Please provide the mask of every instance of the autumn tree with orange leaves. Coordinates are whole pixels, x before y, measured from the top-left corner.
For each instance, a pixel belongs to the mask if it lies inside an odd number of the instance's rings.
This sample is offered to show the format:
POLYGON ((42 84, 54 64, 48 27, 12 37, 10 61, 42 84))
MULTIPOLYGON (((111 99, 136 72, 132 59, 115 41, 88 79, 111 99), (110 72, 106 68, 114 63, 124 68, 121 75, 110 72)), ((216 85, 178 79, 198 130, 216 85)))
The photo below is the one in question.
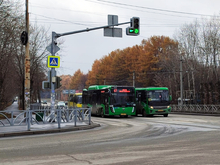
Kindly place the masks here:
POLYGON ((178 44, 173 40, 168 37, 160 36, 154 36, 146 40, 142 41, 141 45, 137 45, 121 50, 117 50, 110 53, 109 55, 105 56, 99 60, 96 60, 93 65, 91 70, 88 75, 87 86, 96 84, 99 85, 103 84, 124 85, 133 85, 133 74, 134 72, 136 77, 135 80, 135 85, 140 87, 151 86, 157 86, 155 85, 163 86, 162 82, 166 82, 158 78, 159 72, 165 70, 174 69, 169 67, 171 64, 170 57, 178 55, 177 52, 178 44))
POLYGON ((85 89, 85 83, 87 79, 87 75, 84 75, 83 72, 82 73, 80 69, 78 69, 71 78, 70 84, 69 85, 69 89, 82 90, 83 90, 84 87, 85 89))

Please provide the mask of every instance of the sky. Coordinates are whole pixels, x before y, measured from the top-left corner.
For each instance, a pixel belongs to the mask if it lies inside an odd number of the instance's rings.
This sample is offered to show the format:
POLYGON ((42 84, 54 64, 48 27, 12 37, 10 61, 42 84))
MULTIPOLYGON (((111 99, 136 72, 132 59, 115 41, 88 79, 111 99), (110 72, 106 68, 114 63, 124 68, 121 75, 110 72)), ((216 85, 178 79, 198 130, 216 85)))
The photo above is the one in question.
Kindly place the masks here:
POLYGON ((115 28, 122 28, 122 38, 114 37, 105 37, 103 34, 103 29, 63 36, 58 39, 58 44, 64 42, 60 47, 62 49, 55 54, 60 57, 60 68, 56 68, 57 75, 73 75, 79 69, 85 74, 92 70, 92 66, 95 60, 98 60, 109 54, 113 51, 118 49, 122 50, 126 48, 141 44, 142 39, 148 39, 152 36, 166 36, 173 38, 175 34, 181 26, 202 18, 209 18, 214 15, 219 15, 220 7, 220 0, 61 0, 30 0, 29 3, 30 23, 35 23, 40 26, 44 26, 48 31, 49 35, 51 35, 53 31, 57 33, 65 33, 108 25, 108 15, 118 15, 118 23, 129 22, 132 17, 140 17, 140 36, 126 36, 126 27, 130 27, 130 24, 115 26, 115 28))

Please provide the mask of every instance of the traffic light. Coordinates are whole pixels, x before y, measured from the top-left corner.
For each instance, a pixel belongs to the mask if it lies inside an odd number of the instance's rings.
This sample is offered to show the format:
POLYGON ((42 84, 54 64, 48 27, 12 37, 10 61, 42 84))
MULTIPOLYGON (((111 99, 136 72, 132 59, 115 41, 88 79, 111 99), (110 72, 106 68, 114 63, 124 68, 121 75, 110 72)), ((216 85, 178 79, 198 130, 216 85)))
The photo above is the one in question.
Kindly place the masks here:
POLYGON ((127 35, 131 35, 135 36, 139 35, 140 31, 140 24, 139 26, 140 21, 139 17, 132 17, 131 19, 131 23, 130 27, 127 27, 126 29, 126 33, 127 35))
POLYGON ((54 32, 52 32, 52 45, 56 46, 57 44, 57 39, 56 35, 58 35, 54 32))
POLYGON ((43 81, 42 84, 42 89, 50 89, 51 87, 51 86, 50 82, 46 81, 43 81))
POLYGON ((63 85, 61 83, 62 79, 61 78, 57 76, 56 79, 55 89, 57 89, 61 87, 63 85))

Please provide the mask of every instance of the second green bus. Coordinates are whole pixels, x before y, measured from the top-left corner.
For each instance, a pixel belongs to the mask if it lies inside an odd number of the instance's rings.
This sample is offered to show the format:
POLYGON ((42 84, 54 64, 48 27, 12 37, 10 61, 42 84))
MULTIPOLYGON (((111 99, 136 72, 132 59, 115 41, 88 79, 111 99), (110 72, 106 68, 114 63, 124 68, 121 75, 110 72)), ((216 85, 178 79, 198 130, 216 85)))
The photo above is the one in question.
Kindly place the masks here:
POLYGON ((148 87, 146 88, 135 88, 136 102, 136 115, 141 114, 145 117, 148 116, 158 115, 162 115, 165 117, 169 116, 168 115, 171 111, 170 103, 172 99, 173 98, 169 95, 169 91, 167 87, 148 87))

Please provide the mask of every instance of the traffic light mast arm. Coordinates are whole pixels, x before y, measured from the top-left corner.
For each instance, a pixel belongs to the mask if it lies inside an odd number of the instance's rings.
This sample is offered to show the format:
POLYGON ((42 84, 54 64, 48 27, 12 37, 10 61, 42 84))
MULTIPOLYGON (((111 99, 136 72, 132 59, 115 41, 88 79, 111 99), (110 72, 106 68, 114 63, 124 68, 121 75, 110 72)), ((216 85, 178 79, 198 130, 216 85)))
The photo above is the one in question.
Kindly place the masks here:
POLYGON ((115 24, 109 25, 98 27, 93 28, 89 28, 82 30, 75 31, 71 32, 63 33, 59 34, 57 32, 55 37, 58 38, 62 36, 64 36, 78 33, 91 31, 94 30, 105 28, 109 28, 109 27, 122 25, 131 23, 131 21, 129 22, 127 22, 115 24))

